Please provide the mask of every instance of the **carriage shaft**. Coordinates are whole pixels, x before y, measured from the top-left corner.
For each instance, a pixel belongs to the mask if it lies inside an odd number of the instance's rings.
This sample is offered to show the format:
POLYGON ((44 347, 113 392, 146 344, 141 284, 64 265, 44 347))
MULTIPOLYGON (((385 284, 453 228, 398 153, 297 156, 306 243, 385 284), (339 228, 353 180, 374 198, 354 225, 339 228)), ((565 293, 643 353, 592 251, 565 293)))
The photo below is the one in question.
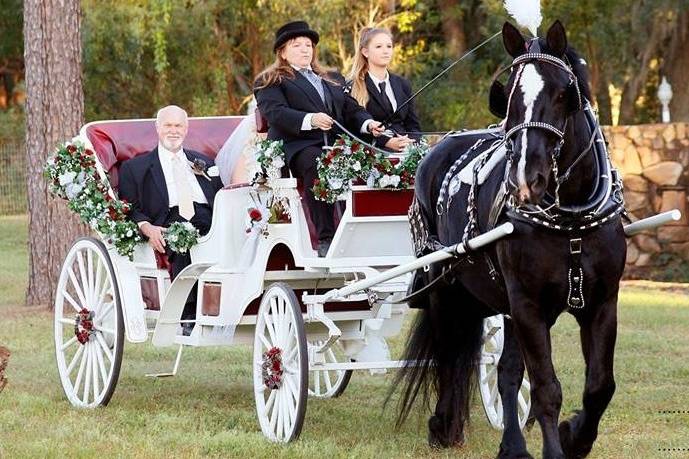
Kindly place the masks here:
MULTIPOLYGON (((388 270, 378 275, 358 281, 340 289, 335 289, 328 292, 324 295, 325 299, 338 298, 342 298, 352 294, 382 283, 425 266, 465 254, 467 250, 463 243, 460 243, 432 253, 417 259, 414 261, 388 270)), ((467 244, 470 250, 476 250, 484 246, 488 245, 513 232, 514 228, 511 223, 504 223, 494 229, 469 240, 467 244)))

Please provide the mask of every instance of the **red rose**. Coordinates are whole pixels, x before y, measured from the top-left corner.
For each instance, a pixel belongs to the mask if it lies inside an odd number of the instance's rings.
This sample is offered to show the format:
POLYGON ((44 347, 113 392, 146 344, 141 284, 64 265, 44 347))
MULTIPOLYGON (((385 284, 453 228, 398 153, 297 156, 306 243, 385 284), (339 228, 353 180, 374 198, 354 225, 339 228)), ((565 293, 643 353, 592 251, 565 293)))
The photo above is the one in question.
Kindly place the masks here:
POLYGON ((73 153, 76 151, 76 147, 75 146, 70 144, 66 148, 68 152, 73 153))
POLYGON ((254 221, 260 221, 262 217, 262 215, 260 211, 256 208, 253 208, 249 210, 249 215, 251 220, 254 221))
POLYGON ((353 152, 357 152, 359 149, 361 144, 355 143, 351 146, 351 151, 353 152))
POLYGON ((85 152, 85 154, 90 156, 95 154, 94 153, 92 150, 88 149, 86 149, 85 152))
POLYGON ((314 187, 318 186, 320 183, 320 179, 315 179, 314 182, 314 187))

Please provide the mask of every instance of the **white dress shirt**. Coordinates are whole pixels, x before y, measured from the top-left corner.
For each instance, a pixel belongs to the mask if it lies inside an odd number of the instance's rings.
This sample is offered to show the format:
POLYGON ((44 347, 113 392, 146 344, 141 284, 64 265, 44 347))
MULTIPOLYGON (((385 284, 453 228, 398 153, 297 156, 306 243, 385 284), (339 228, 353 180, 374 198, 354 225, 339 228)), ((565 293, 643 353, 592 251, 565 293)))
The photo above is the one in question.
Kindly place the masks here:
MULTIPOLYGON (((303 119, 301 127, 301 131, 306 131, 316 129, 316 128, 312 126, 311 122, 312 118, 315 113, 307 113, 303 119)), ((368 133, 368 125, 374 120, 370 119, 364 122, 361 127, 359 132, 366 134, 368 133)), ((294 65, 291 65, 298 73, 304 69, 294 65)), ((311 65, 305 68, 311 70, 312 70, 311 65)), ((324 84, 323 91, 327 90, 326 89, 324 84)), ((327 143, 327 136, 326 138, 326 145, 327 143)))
POLYGON ((193 201, 202 204, 209 204, 190 165, 186 155, 181 148, 177 153, 172 153, 160 144, 158 146, 158 155, 165 179, 169 201, 169 207, 173 207, 178 205, 177 189, 174 178, 172 161, 174 157, 180 158, 184 167, 186 177, 190 186, 193 201))
POLYGON ((379 79, 370 72, 368 72, 368 75, 371 79, 375 85, 376 89, 380 90, 380 83, 385 82, 385 93, 387 97, 391 103, 393 111, 397 110, 397 102, 392 88, 390 82, 389 73, 386 71, 385 79, 381 80, 379 79))

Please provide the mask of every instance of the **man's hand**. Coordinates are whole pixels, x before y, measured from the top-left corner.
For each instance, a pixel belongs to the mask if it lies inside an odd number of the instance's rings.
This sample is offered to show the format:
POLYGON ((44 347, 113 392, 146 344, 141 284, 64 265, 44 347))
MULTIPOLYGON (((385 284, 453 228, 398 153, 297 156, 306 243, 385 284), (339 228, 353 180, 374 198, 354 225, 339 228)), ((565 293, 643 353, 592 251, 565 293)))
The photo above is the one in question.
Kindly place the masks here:
POLYGON ((381 122, 375 121, 371 121, 368 125, 368 127, 367 127, 369 131, 374 137, 378 137, 383 134, 385 130, 381 122))
POLYGON ((385 145, 385 147, 394 151, 398 151, 399 152, 403 151, 406 146, 414 143, 414 139, 410 139, 407 135, 403 136, 397 136, 390 138, 385 145))
POLYGON ((156 226, 148 222, 141 225, 140 230, 148 239, 149 244, 151 245, 153 249, 161 253, 165 253, 165 248, 166 244, 163 235, 166 229, 164 227, 156 226))
POLYGON ((331 129, 333 124, 333 119, 328 115, 324 113, 320 112, 312 115, 311 122, 312 127, 320 129, 326 131, 331 129))

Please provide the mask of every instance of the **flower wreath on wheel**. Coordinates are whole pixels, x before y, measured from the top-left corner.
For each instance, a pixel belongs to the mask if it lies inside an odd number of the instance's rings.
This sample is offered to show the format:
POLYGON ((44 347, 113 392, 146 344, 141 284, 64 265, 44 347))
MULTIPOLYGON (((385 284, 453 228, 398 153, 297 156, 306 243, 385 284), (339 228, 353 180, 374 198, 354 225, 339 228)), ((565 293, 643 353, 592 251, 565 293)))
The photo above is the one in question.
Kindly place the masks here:
MULTIPOLYGON (((50 193, 57 197, 67 200, 67 207, 80 217, 81 221, 100 234, 103 240, 113 245, 119 254, 132 260, 136 245, 143 241, 137 225, 127 217, 131 207, 126 200, 118 198, 113 191, 105 173, 98 168, 95 153, 78 140, 74 139, 59 146, 48 158, 44 167, 44 176, 47 180, 50 193)), ((174 224, 168 230, 165 237, 173 251, 184 253, 198 241, 199 232, 193 225, 174 224)))

